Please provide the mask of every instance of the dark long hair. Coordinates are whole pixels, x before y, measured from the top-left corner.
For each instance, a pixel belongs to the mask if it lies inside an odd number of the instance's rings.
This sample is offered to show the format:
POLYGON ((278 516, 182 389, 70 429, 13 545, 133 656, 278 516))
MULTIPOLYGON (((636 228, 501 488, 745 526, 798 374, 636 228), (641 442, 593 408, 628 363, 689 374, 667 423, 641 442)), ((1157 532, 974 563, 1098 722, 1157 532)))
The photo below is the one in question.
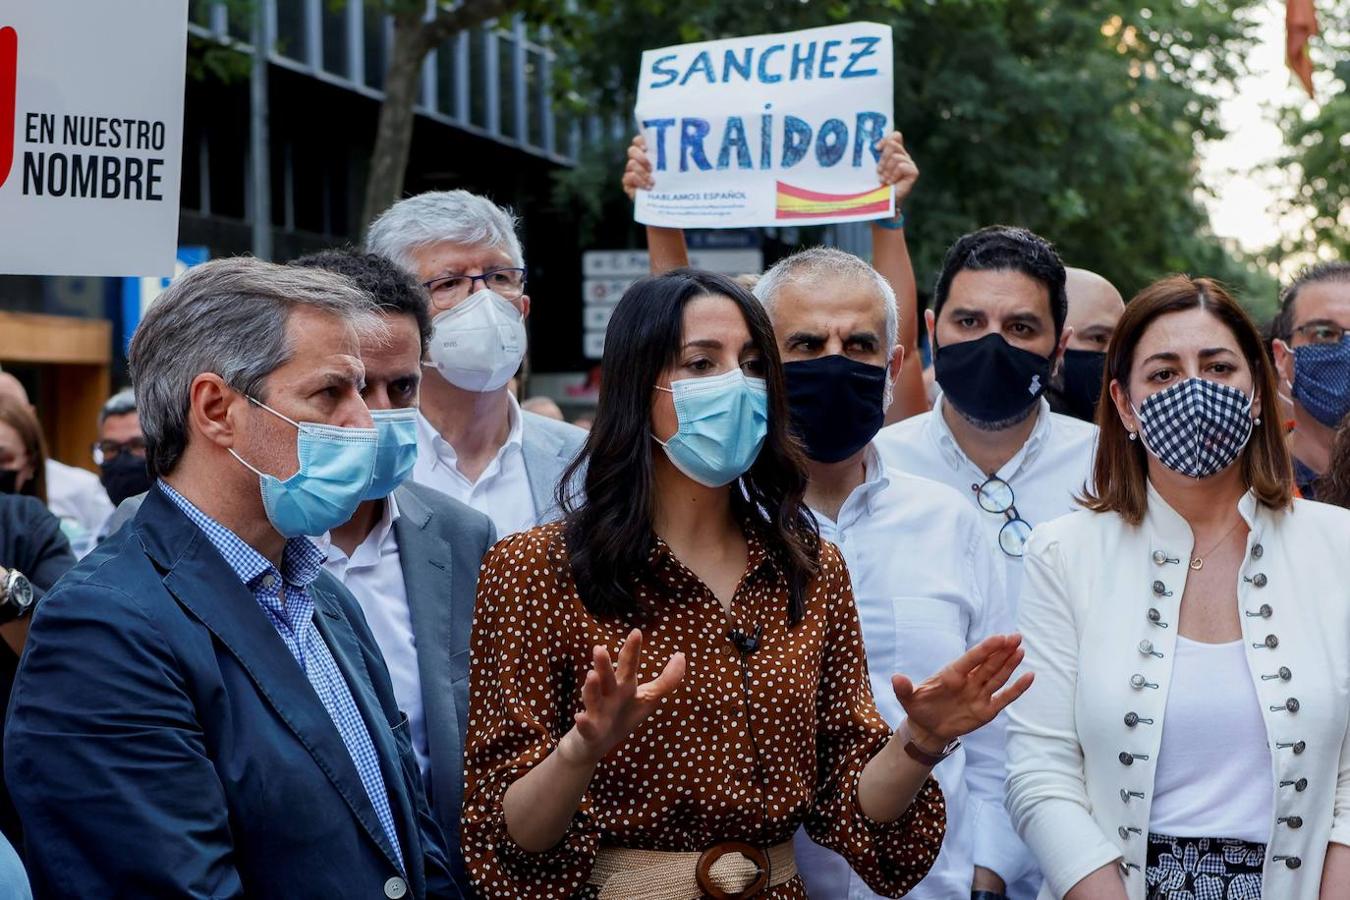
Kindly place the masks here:
POLYGON ((1275 510, 1289 507, 1292 494, 1292 468, 1277 404, 1277 379, 1256 324, 1219 283, 1210 279, 1172 275, 1145 288, 1128 303, 1107 350, 1104 377, 1096 414, 1099 436, 1094 467, 1094 487, 1081 498, 1086 508, 1101 512, 1117 512, 1132 526, 1141 523, 1147 507, 1147 459, 1142 440, 1131 441, 1109 392, 1113 380, 1128 390, 1136 349, 1145 331, 1162 315, 1199 308, 1207 311, 1231 330, 1251 370, 1254 389, 1260 393, 1260 425, 1254 425, 1251 437, 1239 458, 1244 481, 1261 503, 1275 510))
POLYGON ((0 421, 10 425, 19 435, 34 474, 19 493, 35 497, 45 504, 48 500, 45 469, 48 455, 40 425, 35 415, 27 405, 7 397, 0 397, 0 421))
POLYGON ((741 522, 760 531, 789 585, 789 621, 794 624, 804 616, 806 589, 819 568, 820 540, 815 521, 802 502, 807 482, 804 455, 791 433, 781 365, 770 321, 759 301, 733 281, 716 274, 682 268, 637 282, 626 292, 614 310, 607 332, 597 413, 585 445, 561 481, 558 498, 566 512, 564 531, 574 581, 584 605, 594 616, 629 617, 637 612, 633 595, 655 541, 651 413, 654 390, 664 370, 676 360, 683 341, 683 312, 690 300, 709 295, 725 296, 738 306, 764 365, 768 399, 768 431, 762 450, 750 469, 729 487, 734 512, 741 522), (586 466, 584 497, 576 498, 567 488, 586 466))

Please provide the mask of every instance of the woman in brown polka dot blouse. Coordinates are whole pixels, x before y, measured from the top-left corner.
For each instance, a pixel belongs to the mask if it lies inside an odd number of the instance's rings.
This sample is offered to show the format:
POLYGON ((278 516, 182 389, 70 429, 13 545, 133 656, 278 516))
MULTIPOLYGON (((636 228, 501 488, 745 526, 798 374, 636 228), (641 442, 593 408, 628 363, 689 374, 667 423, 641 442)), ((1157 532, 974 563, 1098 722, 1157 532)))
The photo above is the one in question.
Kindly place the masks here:
POLYGON ((816 841, 844 855, 875 892, 899 897, 923 877, 939 850, 946 825, 942 794, 928 773, 961 735, 980 727, 1027 688, 1030 675, 998 694, 1022 657, 1017 636, 993 637, 921 685, 895 675, 894 687, 910 718, 893 736, 874 707, 848 575, 838 549, 820 539, 802 501, 806 481, 800 451, 788 432, 780 365, 768 317, 754 298, 727 278, 683 270, 640 282, 618 304, 609 327, 598 416, 576 471, 586 464, 586 501, 572 504, 566 521, 507 537, 489 553, 481 576, 471 649, 470 711, 462 843, 467 867, 479 893, 486 898, 658 900, 760 896, 777 900, 806 897, 791 853, 791 838, 801 824, 816 841))

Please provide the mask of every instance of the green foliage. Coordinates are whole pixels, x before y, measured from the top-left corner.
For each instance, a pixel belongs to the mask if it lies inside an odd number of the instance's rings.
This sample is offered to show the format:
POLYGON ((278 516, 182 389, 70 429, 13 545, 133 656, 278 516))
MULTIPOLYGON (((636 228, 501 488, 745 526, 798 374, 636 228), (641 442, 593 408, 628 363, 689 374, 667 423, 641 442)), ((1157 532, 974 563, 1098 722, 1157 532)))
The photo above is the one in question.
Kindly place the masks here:
POLYGON ((1322 13, 1322 37, 1313 39, 1311 50, 1315 65, 1338 59, 1329 91, 1320 93, 1321 104, 1311 115, 1304 115, 1301 109, 1291 108, 1283 112, 1282 123, 1290 153, 1279 164, 1285 167, 1295 167, 1300 174, 1297 192, 1291 204, 1295 212, 1307 215, 1308 223, 1303 232, 1286 241, 1277 249, 1276 253, 1308 255, 1313 252, 1350 260, 1350 8, 1335 17, 1328 11, 1322 13))
MULTIPOLYGON (((948 244, 963 232, 997 221, 1025 225, 1055 241, 1068 263, 1099 271, 1129 295, 1164 273, 1183 271, 1223 278, 1252 300, 1274 295, 1270 278, 1209 233, 1197 171, 1196 144, 1221 136, 1217 97, 1197 86, 1231 81, 1250 41, 1247 12, 1263 0, 1190 0, 1180 3, 1139 0, 864 0, 719 2, 715 0, 598 0, 567 27, 561 44, 568 61, 564 95, 580 108, 630 121, 641 50, 675 43, 860 20, 890 23, 895 31, 897 123, 923 174, 907 208, 910 243, 921 285, 930 284, 948 244)), ((580 170, 564 175, 559 190, 594 228, 632 213, 618 186, 622 163, 622 144, 607 140, 590 148, 580 170)))

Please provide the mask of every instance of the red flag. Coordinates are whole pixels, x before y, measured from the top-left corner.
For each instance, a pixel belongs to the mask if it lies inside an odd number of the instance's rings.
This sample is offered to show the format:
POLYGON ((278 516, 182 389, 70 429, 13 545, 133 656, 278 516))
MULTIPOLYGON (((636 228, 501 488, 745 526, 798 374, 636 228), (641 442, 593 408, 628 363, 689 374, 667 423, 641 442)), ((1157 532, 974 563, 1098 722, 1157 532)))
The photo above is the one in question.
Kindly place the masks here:
POLYGON ((1312 63, 1308 50, 1308 43, 1311 36, 1319 32, 1313 0, 1287 0, 1286 15, 1286 57, 1288 65, 1304 87, 1310 98, 1315 97, 1312 78, 1312 63))

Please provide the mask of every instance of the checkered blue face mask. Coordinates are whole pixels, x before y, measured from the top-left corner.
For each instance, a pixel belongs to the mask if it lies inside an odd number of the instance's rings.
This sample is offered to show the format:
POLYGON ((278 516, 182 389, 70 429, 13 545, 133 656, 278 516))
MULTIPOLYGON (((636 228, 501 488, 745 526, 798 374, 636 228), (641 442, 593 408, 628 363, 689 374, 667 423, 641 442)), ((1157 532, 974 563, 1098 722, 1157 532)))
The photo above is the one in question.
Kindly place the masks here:
POLYGON ((1253 428, 1251 413, 1252 399, 1238 389, 1200 378, 1190 378, 1148 397, 1135 412, 1145 447, 1167 467, 1190 478, 1206 478, 1224 470, 1235 461, 1250 438, 1253 428))

